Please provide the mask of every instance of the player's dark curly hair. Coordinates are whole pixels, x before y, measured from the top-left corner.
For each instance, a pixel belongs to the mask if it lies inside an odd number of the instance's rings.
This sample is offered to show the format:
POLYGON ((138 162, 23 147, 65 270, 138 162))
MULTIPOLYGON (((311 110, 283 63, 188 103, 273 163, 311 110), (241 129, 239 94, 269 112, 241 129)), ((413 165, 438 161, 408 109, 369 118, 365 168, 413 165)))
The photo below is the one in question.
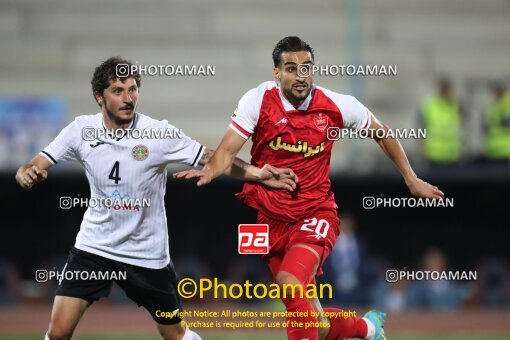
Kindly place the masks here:
POLYGON ((131 73, 131 62, 120 57, 116 56, 117 57, 111 57, 102 63, 97 67, 95 69, 91 83, 92 87, 92 94, 96 100, 95 94, 103 94, 103 91, 110 86, 110 80, 119 79, 123 81, 129 78, 133 78, 139 88, 141 85, 141 78, 138 72, 131 73), (123 67, 122 65, 127 65, 127 67, 123 67), (120 68, 116 66, 120 64, 120 68))
POLYGON ((312 48, 305 42, 296 36, 287 36, 279 41, 274 48, 272 54, 273 61, 274 63, 274 67, 278 67, 281 62, 281 54, 284 52, 292 52, 305 51, 310 52, 313 61, 314 57, 314 52, 312 48))

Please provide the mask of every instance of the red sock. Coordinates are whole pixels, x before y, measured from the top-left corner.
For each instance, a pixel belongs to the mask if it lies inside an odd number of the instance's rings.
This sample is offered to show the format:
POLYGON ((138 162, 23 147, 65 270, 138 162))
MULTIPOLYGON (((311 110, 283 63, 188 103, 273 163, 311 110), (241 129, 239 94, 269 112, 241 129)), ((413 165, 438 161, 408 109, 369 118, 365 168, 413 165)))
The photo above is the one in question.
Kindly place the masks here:
POLYGON ((365 339, 368 332, 368 328, 366 322, 362 318, 356 317, 349 317, 345 318, 341 315, 344 313, 347 314, 347 313, 338 308, 323 308, 324 312, 328 312, 341 313, 338 317, 330 317, 330 330, 325 340, 333 340, 351 338, 358 338, 365 339))
POLYGON ((313 307, 309 300, 305 298, 286 299, 283 299, 288 312, 293 312, 304 313, 309 317, 288 317, 287 320, 288 324, 287 331, 288 340, 300 340, 304 339, 311 340, 318 340, 318 328, 314 327, 317 321, 316 317, 311 317, 311 312, 314 311, 313 307))
MULTIPOLYGON (((295 317, 291 317, 287 318, 288 323, 287 330, 287 335, 289 340, 300 340, 304 339, 311 340, 318 340, 318 335, 317 318, 312 316, 314 309, 310 301, 305 297, 300 297, 300 293, 296 292, 295 298, 287 297, 282 299, 288 312, 298 312, 302 315, 307 316, 295 317)), ((308 249, 301 247, 293 247, 286 254, 277 271, 283 271, 291 274, 301 283, 303 291, 306 291, 307 285, 313 277, 316 266, 319 260, 315 254, 308 249)))

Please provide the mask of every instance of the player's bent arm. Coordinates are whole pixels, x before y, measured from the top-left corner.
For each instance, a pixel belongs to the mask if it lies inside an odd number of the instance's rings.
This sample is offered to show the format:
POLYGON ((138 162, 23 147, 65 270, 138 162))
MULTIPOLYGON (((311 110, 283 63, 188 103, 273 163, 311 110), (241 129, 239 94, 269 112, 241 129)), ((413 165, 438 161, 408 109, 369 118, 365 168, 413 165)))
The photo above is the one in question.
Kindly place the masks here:
MULTIPOLYGON (((239 158, 235 157, 232 163, 222 174, 235 178, 247 181, 260 182, 262 179, 262 173, 261 169, 246 162, 239 158)), ((201 159, 199 161, 199 165, 204 165, 214 156, 215 150, 210 149, 206 148, 201 159)))
POLYGON ((236 155, 245 143, 245 139, 229 128, 222 140, 219 147, 212 155, 210 151, 206 154, 205 159, 202 160, 201 164, 205 164, 202 170, 189 170, 180 172, 173 175, 174 178, 181 179, 197 179, 197 186, 201 186, 210 183, 215 178, 227 171, 231 168, 236 155))
POLYGON ((392 138, 379 138, 375 137, 383 135, 386 136, 388 135, 389 126, 380 122, 372 113, 371 116, 371 123, 369 129, 372 133, 372 137, 379 145, 383 151, 395 164, 399 170, 407 184, 418 178, 413 171, 405 153, 398 139, 392 138), (383 130, 386 132, 384 134, 380 133, 375 133, 375 131, 380 131, 383 130))
POLYGON ((197 179, 197 186, 201 186, 209 183, 215 178, 222 174, 226 174, 233 177, 249 181, 254 181, 259 182, 268 187, 276 189, 284 189, 290 191, 295 189, 298 182, 298 178, 291 169, 280 169, 268 164, 260 168, 251 165, 235 157, 246 141, 243 137, 239 136, 235 131, 229 128, 216 151, 210 150, 206 150, 205 154, 199 163, 205 165, 202 170, 188 170, 173 174, 173 178, 184 179, 197 179))
POLYGON ((209 161, 204 166, 203 170, 206 174, 207 181, 204 184, 219 176, 229 169, 232 171, 232 165, 237 154, 245 143, 247 141, 233 130, 229 128, 225 134, 220 144, 209 161))
MULTIPOLYGON (((255 182, 259 183, 267 187, 275 189, 284 189, 293 192, 297 185, 298 179, 292 169, 286 168, 277 168, 269 164, 266 164, 261 168, 250 164, 237 157, 236 157, 230 167, 225 170, 223 174, 228 176, 246 181, 255 182)), ((206 149, 199 163, 199 164, 204 165, 211 159, 215 151, 207 148, 206 149)))
POLYGON ((47 171, 53 164, 42 155, 38 154, 32 160, 25 164, 20 167, 17 172, 15 178, 18 184, 23 188, 28 189, 47 178, 47 171))
POLYGON ((380 122, 372 113, 371 116, 371 121, 370 130, 372 133, 372 138, 374 138, 384 152, 394 163, 402 175, 410 191, 413 196, 429 198, 443 198, 444 196, 443 192, 436 187, 419 179, 413 170, 403 149, 398 139, 389 137, 377 138, 376 135, 380 136, 381 135, 388 136, 389 126, 380 122), (376 130, 384 130, 385 134, 375 134, 376 130))

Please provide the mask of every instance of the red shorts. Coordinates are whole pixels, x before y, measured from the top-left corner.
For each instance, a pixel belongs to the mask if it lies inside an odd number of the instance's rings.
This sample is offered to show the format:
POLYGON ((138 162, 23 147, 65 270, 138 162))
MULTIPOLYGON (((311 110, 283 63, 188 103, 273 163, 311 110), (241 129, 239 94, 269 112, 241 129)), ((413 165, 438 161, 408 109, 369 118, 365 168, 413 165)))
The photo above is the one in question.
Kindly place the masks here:
POLYGON ((317 272, 317 276, 322 275, 322 265, 334 246, 339 234, 340 221, 338 217, 336 209, 319 209, 307 216, 295 222, 285 222, 269 218, 259 212, 258 216, 257 223, 269 225, 269 253, 263 256, 264 261, 267 262, 274 277, 276 276, 282 260, 290 248, 297 244, 305 244, 318 246, 322 248, 322 254, 319 254, 320 258, 320 263, 317 272))

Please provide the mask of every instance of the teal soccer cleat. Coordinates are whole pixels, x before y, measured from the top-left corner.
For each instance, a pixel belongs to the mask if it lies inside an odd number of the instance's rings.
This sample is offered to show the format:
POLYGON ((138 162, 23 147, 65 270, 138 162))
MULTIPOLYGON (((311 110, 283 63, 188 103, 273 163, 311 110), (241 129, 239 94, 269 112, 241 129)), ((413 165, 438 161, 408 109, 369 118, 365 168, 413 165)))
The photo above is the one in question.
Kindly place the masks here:
POLYGON ((371 321, 375 328, 375 333, 373 337, 368 338, 368 339, 373 340, 386 340, 386 338, 384 332, 384 326, 386 319, 386 313, 376 310, 371 310, 364 315, 364 319, 365 318, 371 321))

